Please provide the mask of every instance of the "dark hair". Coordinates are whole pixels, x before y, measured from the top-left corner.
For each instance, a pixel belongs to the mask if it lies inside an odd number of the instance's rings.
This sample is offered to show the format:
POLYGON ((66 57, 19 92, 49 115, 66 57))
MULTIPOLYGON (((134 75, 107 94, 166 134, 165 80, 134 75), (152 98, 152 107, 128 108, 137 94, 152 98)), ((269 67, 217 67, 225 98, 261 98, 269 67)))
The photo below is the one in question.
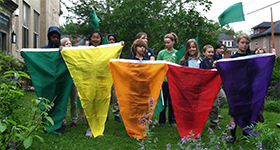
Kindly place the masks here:
POLYGON ((135 39, 140 39, 144 34, 147 38, 147 34, 144 32, 140 32, 136 35, 135 39))
POLYGON ((101 33, 98 31, 94 31, 90 34, 89 39, 89 46, 92 46, 92 43, 90 42, 91 38, 94 33, 98 33, 101 38, 101 42, 98 44, 101 45, 103 41, 103 39, 101 33))
POLYGON ((217 49, 221 47, 222 46, 226 47, 225 46, 225 45, 221 43, 217 43, 215 47, 213 48, 216 49, 217 49))
POLYGON ((140 39, 136 39, 133 43, 131 47, 131 50, 134 56, 136 56, 137 48, 138 47, 142 46, 145 47, 147 53, 147 44, 144 40, 140 39))

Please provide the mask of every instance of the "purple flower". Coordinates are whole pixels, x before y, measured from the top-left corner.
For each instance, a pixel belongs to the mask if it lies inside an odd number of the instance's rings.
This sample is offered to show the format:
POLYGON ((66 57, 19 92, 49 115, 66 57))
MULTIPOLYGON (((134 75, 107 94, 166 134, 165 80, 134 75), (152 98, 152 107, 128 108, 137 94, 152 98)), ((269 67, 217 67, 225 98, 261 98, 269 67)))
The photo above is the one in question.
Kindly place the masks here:
POLYGON ((169 143, 166 145, 167 149, 168 150, 171 148, 171 144, 169 143))
POLYGON ((150 101, 149 103, 151 104, 154 104, 154 100, 151 96, 150 101))
POLYGON ((157 124, 158 122, 158 120, 156 120, 155 119, 154 124, 157 124))
POLYGON ((209 133, 210 132, 212 132, 214 131, 210 128, 208 128, 209 133))
POLYGON ((143 117, 147 117, 145 116, 147 115, 145 111, 143 114, 143 117))

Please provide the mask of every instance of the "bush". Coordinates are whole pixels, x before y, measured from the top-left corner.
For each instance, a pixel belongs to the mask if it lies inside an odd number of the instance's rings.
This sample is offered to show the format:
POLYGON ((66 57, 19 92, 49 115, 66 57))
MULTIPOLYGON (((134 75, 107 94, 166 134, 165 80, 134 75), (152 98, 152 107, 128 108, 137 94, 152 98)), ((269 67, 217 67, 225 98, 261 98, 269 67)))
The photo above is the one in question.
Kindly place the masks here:
POLYGON ((2 74, 7 71, 13 70, 14 71, 21 71, 25 73, 29 74, 28 71, 26 64, 18 59, 13 57, 10 55, 6 55, 6 53, 4 52, 0 52, 0 74, 2 74))
POLYGON ((279 101, 266 101, 265 104, 265 110, 271 112, 278 112, 279 114, 280 110, 280 105, 279 101))

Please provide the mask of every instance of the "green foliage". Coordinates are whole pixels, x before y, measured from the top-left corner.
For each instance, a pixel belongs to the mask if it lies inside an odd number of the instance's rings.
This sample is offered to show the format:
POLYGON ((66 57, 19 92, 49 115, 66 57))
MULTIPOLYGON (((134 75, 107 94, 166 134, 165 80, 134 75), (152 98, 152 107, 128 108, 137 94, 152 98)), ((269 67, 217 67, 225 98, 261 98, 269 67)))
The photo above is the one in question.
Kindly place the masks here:
POLYGON ((4 52, 0 52, 0 73, 2 74, 7 71, 11 70, 22 71, 26 73, 28 73, 27 67, 25 63, 16 58, 15 58, 10 55, 6 55, 6 53, 4 52))
POLYGON ((249 136, 247 142, 250 143, 256 143, 256 149, 260 149, 275 150, 279 149, 280 145, 280 133, 279 129, 275 130, 268 127, 267 124, 257 123, 256 126, 253 127, 253 126, 249 128, 253 128, 253 131, 256 131, 258 134, 258 136, 249 136))
POLYGON ((53 123, 50 117, 46 116, 48 115, 45 111, 41 111, 40 105, 48 110, 52 107, 48 103, 49 101, 45 99, 41 98, 32 100, 31 107, 32 107, 27 114, 32 115, 32 119, 29 120, 23 125, 14 119, 14 111, 20 108, 22 108, 21 105, 22 96, 24 96, 23 90, 20 89, 20 79, 23 77, 30 79, 30 78, 26 73, 19 71, 20 72, 14 71, 8 71, 3 74, 0 74, 0 89, 1 87, 0 96, 0 148, 4 150, 5 149, 16 149, 19 145, 23 144, 26 149, 32 145, 34 138, 38 138, 41 141, 43 141, 41 137, 35 134, 39 131, 42 132, 45 127, 42 123, 42 118, 46 118, 51 120, 50 122, 53 123))
POLYGON ((280 57, 277 57, 275 60, 275 64, 273 70, 273 72, 271 78, 271 84, 274 85, 280 81, 280 57))
POLYGON ((267 100, 265 103, 265 110, 271 112, 276 112, 280 113, 280 102, 279 101, 275 101, 267 100))
MULTIPOLYGON (((4 3, 4 0, 0 0, 0 2, 4 3)), ((3 10, 1 6, 0 9, 1 10, 3 10)))
POLYGON ((173 32, 177 34, 179 38, 179 43, 175 45, 175 49, 179 49, 183 47, 188 39, 192 38, 199 37, 200 47, 202 51, 202 47, 207 44, 215 45, 218 39, 218 35, 223 31, 228 31, 234 34, 233 30, 229 27, 225 29, 221 28, 219 24, 207 19, 207 18, 197 11, 197 6, 204 7, 203 11, 207 12, 210 9, 212 2, 208 0, 193 0, 187 1, 177 0, 173 1, 153 0, 143 0, 139 1, 129 0, 124 1, 118 0, 95 1, 89 0, 81 0, 78 2, 72 0, 73 6, 67 8, 70 12, 74 13, 78 23, 71 22, 72 18, 69 17, 67 22, 62 28, 62 33, 68 33, 72 35, 76 33, 88 37, 93 30, 90 26, 89 22, 90 20, 90 12, 96 11, 97 17, 98 15, 100 25, 98 29, 104 37, 109 33, 115 34, 119 40, 125 41, 125 46, 123 50, 124 57, 127 57, 133 42, 137 33, 142 32, 146 32, 148 35, 148 46, 153 49, 156 55, 157 55, 159 51, 165 48, 163 39, 166 34, 173 32))

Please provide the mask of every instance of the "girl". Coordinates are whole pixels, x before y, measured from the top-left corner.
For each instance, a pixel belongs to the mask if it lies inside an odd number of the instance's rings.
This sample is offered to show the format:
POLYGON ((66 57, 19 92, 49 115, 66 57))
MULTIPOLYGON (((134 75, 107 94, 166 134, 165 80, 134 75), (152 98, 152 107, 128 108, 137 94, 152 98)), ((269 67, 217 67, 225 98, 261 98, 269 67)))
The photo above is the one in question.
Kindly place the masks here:
MULTIPOLYGON (((147 47, 147 51, 144 56, 146 58, 149 60, 155 60, 155 58, 154 53, 152 49, 147 47)), ((143 32, 139 32, 136 36, 135 39, 141 39, 145 41, 147 45, 148 40, 147 39, 147 34, 143 32)), ((133 54, 132 51, 130 51, 128 59, 129 57, 129 59, 133 58, 133 54)))
MULTIPOLYGON (((75 82, 73 82, 70 95, 71 109, 71 123, 72 121, 71 126, 72 128, 76 128, 77 126, 77 121, 78 117, 77 110, 77 102, 78 92, 76 87, 74 83, 75 82)), ((61 45, 64 47, 72 47, 72 44, 69 38, 64 38, 62 39, 61 40, 61 45)), ((63 125, 66 126, 67 111, 66 111, 63 121, 63 125)))
POLYGON ((180 62, 180 65, 185 66, 186 66, 194 68, 199 68, 200 66, 201 61, 202 61, 199 54, 199 50, 198 45, 195 39, 189 39, 186 44, 186 47, 184 55, 180 62))
MULTIPOLYGON (((90 42, 89 42, 88 46, 98 46, 102 44, 103 40, 101 33, 97 31, 93 31, 90 35, 89 38, 90 42)), ((88 128, 86 134, 86 136, 92 137, 93 135, 93 134, 90 127, 88 122, 87 121, 87 126, 88 128)))
MULTIPOLYGON (((178 38, 176 34, 175 33, 171 33, 164 36, 164 41, 166 48, 166 49, 160 51, 158 55, 157 60, 163 60, 179 64, 179 59, 176 55, 176 52, 178 52, 178 50, 174 49, 173 45, 176 43, 178 43, 178 38)), ((169 112, 168 116, 169 122, 171 125, 171 126, 176 127, 176 123, 174 113, 170 95, 168 86, 167 77, 165 77, 162 87, 164 100, 164 108, 159 117, 159 122, 161 127, 165 126, 166 118, 166 110, 167 102, 169 105, 169 112)))
POLYGON ((90 42, 89 42, 88 46, 97 46, 102 44, 103 39, 101 33, 97 31, 95 31, 91 33, 89 39, 90 42))
POLYGON ((131 50, 134 56, 130 59, 141 60, 150 60, 145 57, 144 56, 147 51, 147 44, 144 40, 140 39, 136 39, 133 43, 131 47, 131 50))

